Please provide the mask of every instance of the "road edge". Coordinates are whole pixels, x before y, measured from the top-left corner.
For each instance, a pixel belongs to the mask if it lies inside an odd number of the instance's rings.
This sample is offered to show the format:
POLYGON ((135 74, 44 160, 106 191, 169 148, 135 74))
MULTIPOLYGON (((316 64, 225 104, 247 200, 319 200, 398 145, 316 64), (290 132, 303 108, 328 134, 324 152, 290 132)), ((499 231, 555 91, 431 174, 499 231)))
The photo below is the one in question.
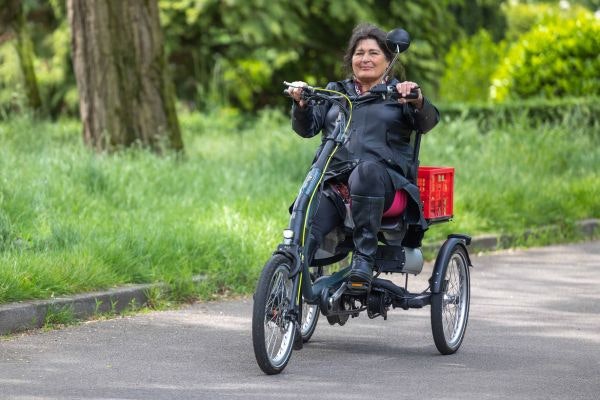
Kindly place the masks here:
MULTIPOLYGON (((48 321, 48 317, 51 313, 67 310, 74 320, 84 320, 102 314, 111 314, 116 315, 145 306, 151 298, 152 292, 156 290, 166 291, 168 287, 163 283, 154 283, 152 284, 133 284, 107 290, 50 299, 18 302, 0 305, 0 335, 7 335, 43 327, 48 321)), ((498 250, 506 247, 514 238, 500 235, 486 235, 473 238, 469 249, 474 253, 478 252, 498 250)), ((600 234, 600 219, 588 219, 577 222, 576 227, 577 231, 581 234, 583 239, 591 240, 600 234)), ((439 248, 440 244, 431 244, 424 247, 424 251, 435 251, 439 248)), ((203 276, 194 277, 195 283, 204 280, 203 276)), ((523 236, 535 235, 535 232, 525 232, 523 236)), ((549 227, 550 232, 553 227, 549 227)))

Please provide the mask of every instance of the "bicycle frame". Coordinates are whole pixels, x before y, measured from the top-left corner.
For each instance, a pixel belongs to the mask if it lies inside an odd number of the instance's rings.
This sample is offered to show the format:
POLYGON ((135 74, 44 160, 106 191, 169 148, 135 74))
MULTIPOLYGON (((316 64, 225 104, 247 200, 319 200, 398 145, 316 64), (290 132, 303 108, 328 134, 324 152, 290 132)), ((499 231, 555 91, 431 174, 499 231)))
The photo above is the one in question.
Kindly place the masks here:
POLYGON ((325 100, 335 102, 340 108, 334 133, 327 138, 319 155, 311 167, 300 189, 292 210, 289 226, 284 232, 284 238, 283 243, 279 245, 276 252, 285 255, 290 258, 294 267, 289 276, 294 278, 294 289, 292 298, 296 299, 295 306, 300 307, 300 294, 308 301, 314 301, 320 294, 313 291, 308 264, 305 259, 303 250, 305 245, 306 229, 311 217, 311 206, 313 200, 320 190, 327 167, 332 157, 347 138, 347 122, 351 117, 352 100, 342 93, 324 89, 314 89, 317 98, 319 91, 323 91, 335 93, 349 101, 349 110, 340 102, 330 96, 325 100))

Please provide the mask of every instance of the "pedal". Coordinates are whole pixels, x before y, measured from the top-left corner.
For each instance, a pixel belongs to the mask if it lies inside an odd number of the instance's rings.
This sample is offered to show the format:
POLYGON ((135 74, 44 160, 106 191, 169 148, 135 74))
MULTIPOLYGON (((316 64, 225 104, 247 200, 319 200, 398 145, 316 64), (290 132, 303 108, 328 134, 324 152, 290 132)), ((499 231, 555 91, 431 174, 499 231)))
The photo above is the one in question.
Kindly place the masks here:
POLYGON ((346 284, 347 289, 351 292, 354 293, 358 293, 360 294, 369 292, 371 286, 370 283, 366 282, 351 281, 346 284))

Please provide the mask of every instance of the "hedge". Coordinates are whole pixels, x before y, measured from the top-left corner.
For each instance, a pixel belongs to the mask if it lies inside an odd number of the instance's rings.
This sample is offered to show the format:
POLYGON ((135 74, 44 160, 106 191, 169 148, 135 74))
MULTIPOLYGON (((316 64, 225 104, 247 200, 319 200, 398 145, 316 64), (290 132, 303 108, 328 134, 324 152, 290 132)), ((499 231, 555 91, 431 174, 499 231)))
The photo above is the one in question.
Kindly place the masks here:
POLYGON ((442 104, 438 106, 443 119, 476 119, 481 129, 487 130, 492 127, 505 124, 520 123, 524 122, 531 126, 536 126, 542 124, 563 124, 569 126, 584 124, 590 126, 600 126, 600 97, 586 97, 550 99, 544 99, 540 98, 523 100, 515 100, 510 102, 497 104, 488 103, 460 104, 442 104))

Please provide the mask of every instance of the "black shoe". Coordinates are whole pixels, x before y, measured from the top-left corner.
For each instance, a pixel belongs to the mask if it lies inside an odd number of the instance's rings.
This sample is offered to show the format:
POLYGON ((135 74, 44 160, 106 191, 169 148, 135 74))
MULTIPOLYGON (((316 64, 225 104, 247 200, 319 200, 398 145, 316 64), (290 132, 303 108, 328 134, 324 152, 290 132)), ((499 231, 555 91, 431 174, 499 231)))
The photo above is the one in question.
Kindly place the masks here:
POLYGON ((349 281, 348 285, 350 289, 354 290, 363 291, 369 291, 372 279, 372 271, 371 262, 365 259, 359 254, 355 254, 352 261, 352 265, 349 277, 349 281))
POLYGON ((352 282, 365 282, 370 283, 372 279, 372 268, 369 263, 363 260, 353 260, 352 268, 351 269, 349 279, 352 282))

